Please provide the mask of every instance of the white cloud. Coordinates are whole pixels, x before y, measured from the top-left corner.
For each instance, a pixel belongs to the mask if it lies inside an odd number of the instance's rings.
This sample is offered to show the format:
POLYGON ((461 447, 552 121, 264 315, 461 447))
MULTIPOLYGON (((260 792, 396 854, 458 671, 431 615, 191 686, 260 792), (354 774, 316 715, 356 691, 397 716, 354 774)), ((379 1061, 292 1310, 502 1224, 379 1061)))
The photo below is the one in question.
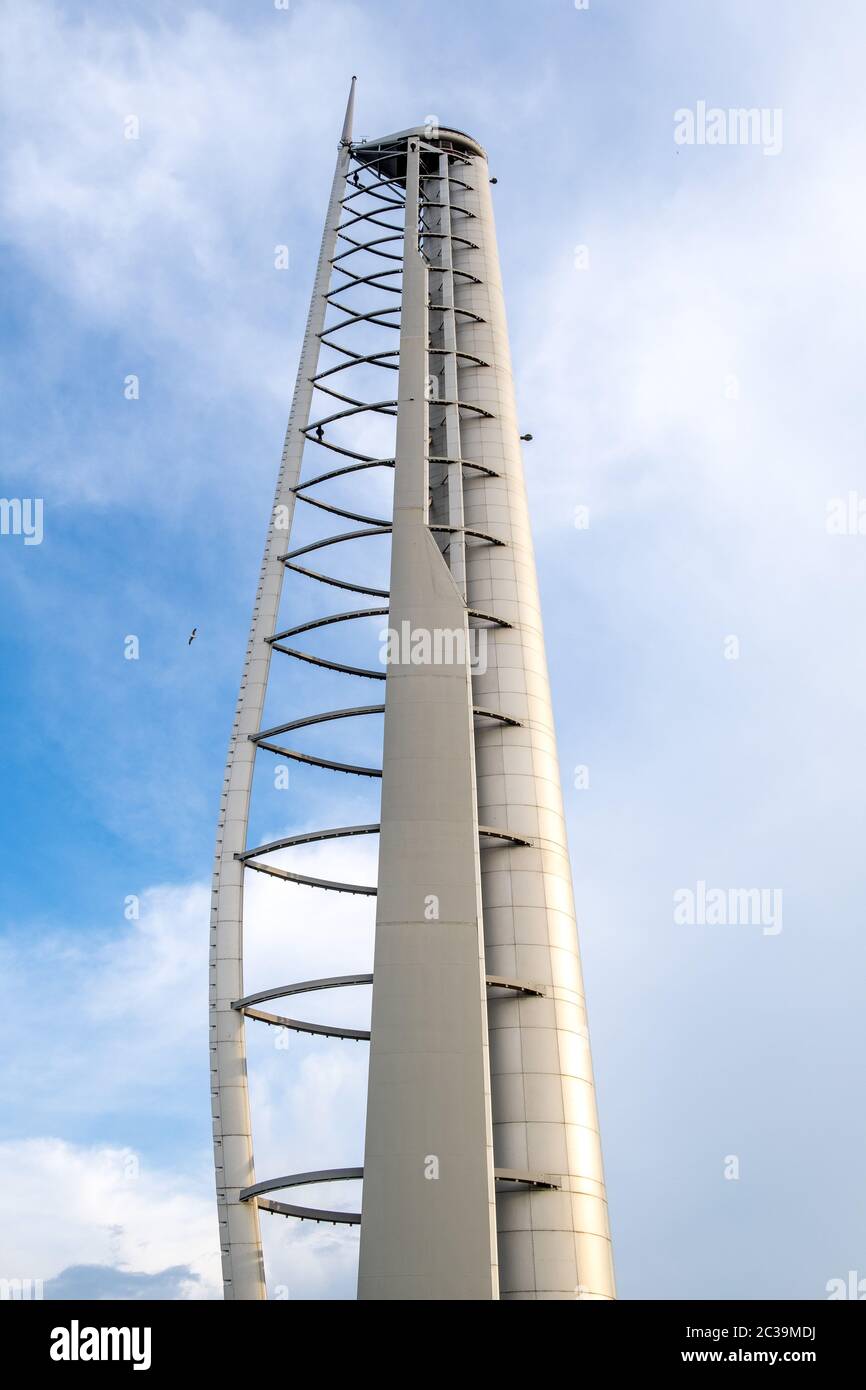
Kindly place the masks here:
MULTIPOLYGON (((644 663, 633 688, 646 696, 649 665, 668 663, 669 681, 679 653, 720 647, 726 633, 740 633, 747 662, 764 662, 764 684, 742 716, 747 723, 764 713, 791 748, 802 744, 802 730, 825 717, 828 701, 852 721, 866 660, 851 636, 861 627, 866 545, 826 536, 826 502, 857 487, 862 474, 862 413, 855 346, 866 310, 866 276, 854 245, 866 235, 866 199, 858 182, 845 175, 858 159, 854 122, 841 112, 834 61, 853 40, 844 27, 826 37, 831 50, 806 74, 801 50, 762 55, 763 81, 777 89, 788 116, 785 152, 775 161, 750 150, 665 151, 671 169, 653 168, 646 182, 585 206, 578 236, 561 222, 533 229, 541 241, 540 270, 518 285, 515 353, 536 439, 526 453, 536 537, 545 546, 559 545, 560 575, 584 598, 587 629, 626 644, 644 663), (589 270, 573 268, 572 240, 590 246, 589 270), (590 531, 573 529, 574 508, 589 505, 590 531)), ((551 641, 580 641, 571 607, 566 616, 555 602, 560 585, 552 585, 547 627, 551 641)), ((674 104, 657 74, 641 97, 652 116, 674 104)), ((707 721, 707 710, 683 711, 681 701, 674 724, 662 719, 658 730, 680 738, 683 720, 707 721)), ((719 692, 729 670, 714 665, 719 692)))
POLYGON ((166 1081, 206 1080, 204 1042, 206 1026, 208 889, 203 885, 150 888, 140 896, 140 919, 124 923, 118 903, 119 928, 66 931, 38 928, 8 936, 3 948, 6 974, 13 994, 17 1050, 3 1074, 7 1114, 22 1106, 30 1116, 52 1117, 151 1112, 154 1107, 174 1108, 166 1081))
MULTIPOLYGON (((2 207, 9 234, 42 274, 94 316, 118 324, 133 310, 159 336, 181 335, 186 345, 207 340, 199 314, 231 268, 236 275, 235 242, 240 237, 248 253, 258 244, 264 264, 271 264, 285 213, 285 168, 278 152, 287 132, 283 94, 290 89, 294 210, 320 217, 321 179, 306 177, 321 168, 318 144, 330 129, 336 147, 337 117, 322 92, 321 77, 306 60, 310 44, 327 48, 339 34, 347 43, 358 11, 350 4, 308 10, 287 21, 276 11, 268 22, 242 29, 199 7, 165 15, 165 22, 136 22, 109 12, 79 20, 57 5, 37 3, 26 8, 4 5, 3 107, 12 137, 4 143, 2 207), (129 115, 140 123, 139 138, 125 138, 129 115), (175 303, 174 290, 183 281, 185 302, 175 303)), ((240 366, 245 353, 232 343, 233 362, 240 366)), ((230 326, 242 328, 242 315, 230 326)))
POLYGON ((0 1221, 4 1233, 1 1278, 51 1280, 73 1265, 109 1266, 118 1271, 156 1275, 170 1269, 182 1271, 177 1276, 177 1295, 186 1298, 218 1297, 221 1287, 214 1208, 202 1185, 169 1168, 151 1167, 129 1149, 71 1144, 55 1137, 0 1143, 0 1221))

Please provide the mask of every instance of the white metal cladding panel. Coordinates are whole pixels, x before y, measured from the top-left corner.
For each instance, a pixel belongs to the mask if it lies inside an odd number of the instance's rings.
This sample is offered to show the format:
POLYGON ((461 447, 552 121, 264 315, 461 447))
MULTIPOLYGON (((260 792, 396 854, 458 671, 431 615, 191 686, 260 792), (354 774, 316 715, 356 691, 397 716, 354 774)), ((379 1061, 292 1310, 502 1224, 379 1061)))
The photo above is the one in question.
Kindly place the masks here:
POLYGON ((521 720, 522 728, 486 727, 476 735, 479 822, 532 838, 531 848, 510 847, 485 853, 482 869, 487 972, 537 981, 547 986, 547 998, 499 998, 489 1006, 495 1159, 497 1166, 553 1173, 564 1190, 507 1193, 498 1200, 501 1298, 526 1299, 612 1298, 615 1292, 600 1144, 564 818, 537 583, 524 482, 503 299, 486 162, 477 158, 464 178, 474 191, 453 190, 452 202, 476 214, 473 219, 454 219, 471 227, 478 251, 454 243, 454 265, 482 283, 455 277, 456 303, 485 321, 458 316, 458 347, 491 363, 493 368, 460 367, 460 399, 490 412, 491 419, 464 411, 461 427, 463 457, 499 471, 496 480, 464 470, 465 523, 507 542, 502 548, 471 542, 467 545, 467 601, 513 623, 514 628, 489 630, 487 670, 474 675, 474 702, 521 720))
MULTIPOLYGON (((483 945, 470 674, 466 653, 452 665, 391 664, 387 676, 376 933, 358 1290, 360 1299, 489 1300, 497 1298, 497 1255, 483 945), (428 920, 424 903, 436 901, 436 918, 428 920)), ((465 602, 427 526, 429 484, 427 467, 428 275, 417 246, 419 153, 409 140, 389 624, 399 631, 403 622, 427 631, 467 630, 465 602)))

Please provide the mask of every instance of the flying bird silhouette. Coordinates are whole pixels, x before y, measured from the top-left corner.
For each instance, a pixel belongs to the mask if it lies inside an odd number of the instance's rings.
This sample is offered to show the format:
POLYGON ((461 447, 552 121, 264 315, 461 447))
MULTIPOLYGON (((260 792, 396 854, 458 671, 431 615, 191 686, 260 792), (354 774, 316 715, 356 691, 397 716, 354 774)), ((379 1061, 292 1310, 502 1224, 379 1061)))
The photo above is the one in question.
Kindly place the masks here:
POLYGON ((188 645, 191 645, 195 638, 197 633, 197 627, 193 627, 192 631, 188 640, 188 645))

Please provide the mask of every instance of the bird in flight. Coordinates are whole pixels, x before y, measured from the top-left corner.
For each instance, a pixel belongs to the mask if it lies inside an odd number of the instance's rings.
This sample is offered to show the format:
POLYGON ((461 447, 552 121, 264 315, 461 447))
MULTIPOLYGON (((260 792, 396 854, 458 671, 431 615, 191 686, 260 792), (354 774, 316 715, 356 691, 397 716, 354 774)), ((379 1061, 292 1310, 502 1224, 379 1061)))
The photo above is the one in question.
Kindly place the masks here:
POLYGON ((188 640, 188 645, 191 645, 195 638, 197 634, 197 627, 193 627, 192 631, 188 640))

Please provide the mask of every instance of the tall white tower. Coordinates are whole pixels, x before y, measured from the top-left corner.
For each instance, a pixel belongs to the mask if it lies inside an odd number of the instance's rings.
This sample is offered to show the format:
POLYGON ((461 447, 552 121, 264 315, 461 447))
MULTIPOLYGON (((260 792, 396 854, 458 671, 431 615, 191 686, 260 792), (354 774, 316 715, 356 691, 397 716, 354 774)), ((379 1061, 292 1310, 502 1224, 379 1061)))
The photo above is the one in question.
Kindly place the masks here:
POLYGON ((352 142, 353 79, 260 582, 227 770, 218 842, 212 929, 212 1080, 218 1201, 227 1299, 266 1297, 258 1212, 360 1223, 360 1299, 574 1299, 615 1297, 599 1133, 559 773, 486 157, 473 138, 430 124, 362 144, 352 142), (369 1086, 364 1166, 255 1180, 243 1032, 246 1018, 348 1038, 370 1038, 369 1086), (243 996, 243 884, 250 869, 330 891, 377 894, 373 973, 335 976, 243 996), (321 711, 267 730, 260 728, 272 650, 358 677, 384 675, 285 646, 296 633, 376 616, 389 630, 384 703, 321 711), (382 779, 380 823, 310 832, 250 849, 246 832, 255 757, 273 751, 339 772, 382 779), (304 842, 379 833, 378 883, 368 886, 308 877, 281 866, 278 856, 304 842), (383 714, 381 769, 297 753, 276 741, 298 727, 383 714), (370 1032, 310 1025, 261 1011, 257 1005, 278 996, 373 983, 370 1032), (306 554, 373 535, 391 538, 390 583, 386 591, 310 568, 306 554), (277 632, 280 594, 286 567, 310 581, 380 601, 277 632), (271 1199, 270 1191, 348 1177, 364 1179, 361 1213, 324 1212, 271 1199), (376 518, 324 500, 329 483, 366 480, 371 469, 394 469, 393 515, 376 518), (287 536, 297 499, 352 522, 352 527, 292 551, 287 536), (368 451, 369 416, 395 421, 390 456, 368 451), (333 452, 331 465, 300 481, 305 444, 333 452), (363 397, 351 381, 386 380, 363 397))

